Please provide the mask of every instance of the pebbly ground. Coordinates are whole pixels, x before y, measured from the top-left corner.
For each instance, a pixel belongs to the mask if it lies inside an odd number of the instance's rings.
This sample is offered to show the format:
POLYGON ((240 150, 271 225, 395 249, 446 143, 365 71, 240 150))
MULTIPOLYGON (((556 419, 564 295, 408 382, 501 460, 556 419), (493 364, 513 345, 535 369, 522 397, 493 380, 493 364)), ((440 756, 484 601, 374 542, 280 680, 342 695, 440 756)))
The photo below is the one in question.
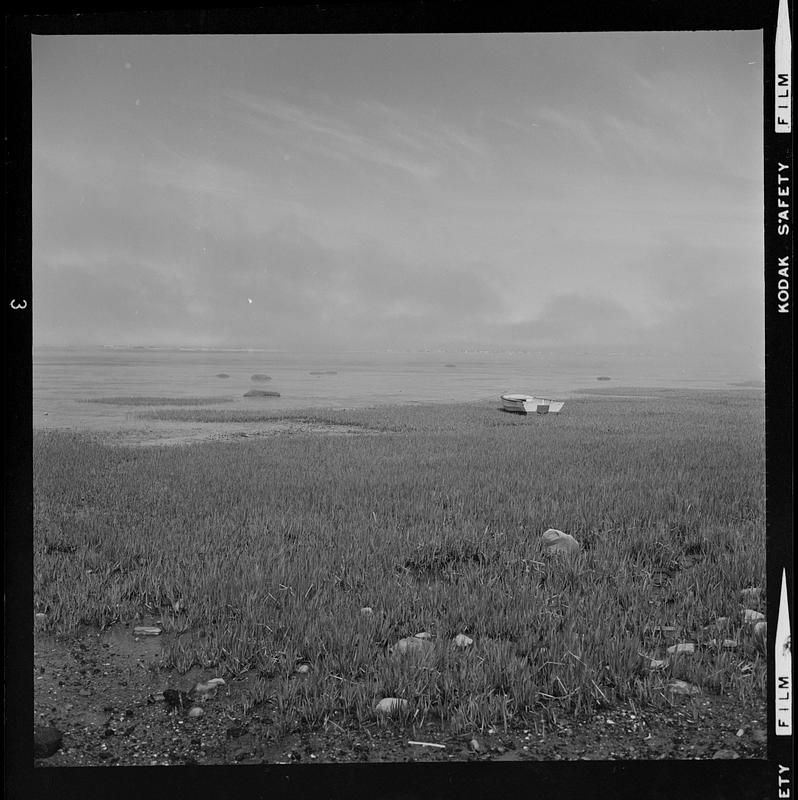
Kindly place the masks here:
POLYGON ((628 706, 600 712, 587 723, 559 719, 556 726, 540 721, 530 728, 487 730, 455 735, 430 725, 414 729, 377 721, 355 728, 329 723, 326 729, 300 731, 278 738, 268 706, 252 707, 246 702, 254 675, 232 678, 205 702, 197 702, 203 713, 197 717, 189 716, 189 707, 171 709, 163 698, 164 690, 186 690, 216 675, 196 668, 183 675, 159 667, 162 644, 156 637, 133 637, 132 627, 119 626, 108 632, 86 630, 76 637, 35 636, 34 661, 34 725, 53 726, 62 733, 61 747, 54 755, 34 761, 36 766, 207 765, 356 762, 695 759, 730 758, 766 758, 765 712, 762 702, 743 706, 740 701, 708 694, 674 699, 673 705, 660 710, 633 709, 628 706), (443 744, 445 748, 411 745, 409 741, 443 744))

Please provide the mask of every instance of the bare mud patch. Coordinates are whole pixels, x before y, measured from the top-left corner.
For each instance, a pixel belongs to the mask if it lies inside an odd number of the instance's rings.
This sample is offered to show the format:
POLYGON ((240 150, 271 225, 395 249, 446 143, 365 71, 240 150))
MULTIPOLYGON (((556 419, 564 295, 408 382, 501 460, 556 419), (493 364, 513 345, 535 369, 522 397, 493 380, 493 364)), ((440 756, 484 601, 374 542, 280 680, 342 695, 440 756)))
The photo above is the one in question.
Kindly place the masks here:
POLYGON ((380 431, 359 426, 301 419, 275 419, 244 423, 188 423, 170 422, 149 424, 145 427, 128 428, 107 432, 99 436, 102 442, 109 445, 138 447, 159 446, 179 446, 211 441, 236 441, 286 435, 351 436, 376 434, 380 431))

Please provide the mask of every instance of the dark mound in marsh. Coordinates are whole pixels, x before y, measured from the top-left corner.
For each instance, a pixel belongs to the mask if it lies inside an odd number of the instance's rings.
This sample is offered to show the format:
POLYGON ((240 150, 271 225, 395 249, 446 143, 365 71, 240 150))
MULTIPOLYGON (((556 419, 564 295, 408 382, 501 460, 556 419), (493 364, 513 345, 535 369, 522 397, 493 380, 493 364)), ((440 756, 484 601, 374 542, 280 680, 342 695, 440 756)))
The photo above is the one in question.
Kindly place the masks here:
POLYGON ((608 376, 598 376, 597 379, 599 381, 608 381, 612 379, 608 376))
POLYGON ((225 373, 219 373, 214 377, 221 378, 229 378, 230 376, 229 374, 225 373))
POLYGON ((262 390, 256 389, 252 389, 247 392, 242 396, 247 397, 280 397, 280 392, 262 390))
POLYGON ((251 381, 258 381, 262 382, 269 381, 272 379, 269 375, 258 373, 251 375, 251 381))

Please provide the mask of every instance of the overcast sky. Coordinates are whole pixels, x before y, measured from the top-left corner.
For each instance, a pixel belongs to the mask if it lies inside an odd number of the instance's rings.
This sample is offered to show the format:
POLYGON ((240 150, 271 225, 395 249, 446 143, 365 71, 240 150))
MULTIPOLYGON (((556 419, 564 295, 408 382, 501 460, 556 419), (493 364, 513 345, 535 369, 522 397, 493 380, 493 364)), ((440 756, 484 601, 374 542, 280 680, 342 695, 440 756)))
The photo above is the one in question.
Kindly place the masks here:
POLYGON ((342 36, 45 36, 33 38, 34 337, 37 344, 161 344, 321 349, 495 345, 683 351, 691 360, 720 359, 751 369, 763 364, 761 31, 731 32, 342 36))

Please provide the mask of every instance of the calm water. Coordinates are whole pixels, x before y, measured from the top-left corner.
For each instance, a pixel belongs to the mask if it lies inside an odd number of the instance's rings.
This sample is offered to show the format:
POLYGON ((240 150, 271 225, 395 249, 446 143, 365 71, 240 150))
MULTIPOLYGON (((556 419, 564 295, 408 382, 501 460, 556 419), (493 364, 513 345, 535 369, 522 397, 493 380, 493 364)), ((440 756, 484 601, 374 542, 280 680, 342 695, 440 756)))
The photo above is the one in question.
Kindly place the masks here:
POLYGON ((84 348, 36 348, 33 358, 33 400, 34 426, 104 427, 136 410, 129 407, 79 402, 91 398, 120 396, 234 398, 223 407, 248 409, 351 408, 384 404, 498 400, 499 394, 512 391, 565 399, 576 389, 627 387, 729 388, 729 383, 758 377, 708 369, 695 374, 679 368, 664 369, 654 358, 622 356, 595 358, 586 353, 566 357, 550 353, 527 354, 358 352, 327 354, 301 354, 281 352, 84 348), (281 398, 243 398, 243 394, 253 387, 280 392, 281 398), (268 374, 273 380, 261 384, 250 379, 254 373, 268 374), (596 381, 599 375, 611 376, 612 381, 596 381), (228 373, 229 379, 216 378, 217 373, 228 373), (322 370, 337 374, 311 375, 322 370))

